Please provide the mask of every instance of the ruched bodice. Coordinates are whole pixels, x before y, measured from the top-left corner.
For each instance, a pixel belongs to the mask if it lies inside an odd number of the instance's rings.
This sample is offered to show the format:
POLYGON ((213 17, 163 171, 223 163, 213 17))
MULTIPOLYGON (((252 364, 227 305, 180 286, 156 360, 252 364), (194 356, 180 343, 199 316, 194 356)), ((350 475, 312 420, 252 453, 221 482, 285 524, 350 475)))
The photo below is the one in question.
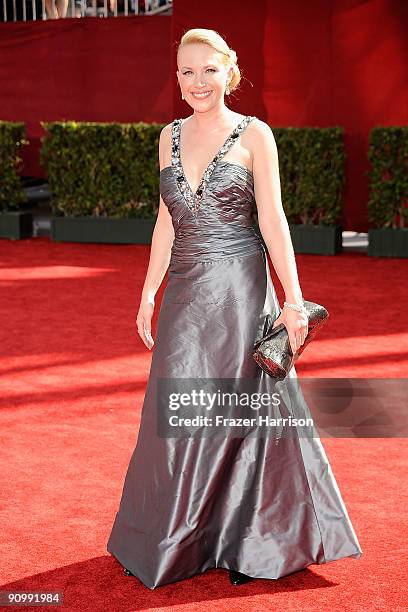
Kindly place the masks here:
POLYGON ((172 260, 183 261, 222 259, 237 255, 252 254, 263 249, 262 243, 253 226, 251 215, 255 201, 253 173, 243 165, 222 159, 253 117, 246 117, 234 130, 209 165, 195 194, 189 186, 182 167, 180 157, 180 134, 181 120, 175 120, 172 132, 172 165, 163 168, 160 174, 160 192, 172 218, 175 235, 172 251, 172 260))

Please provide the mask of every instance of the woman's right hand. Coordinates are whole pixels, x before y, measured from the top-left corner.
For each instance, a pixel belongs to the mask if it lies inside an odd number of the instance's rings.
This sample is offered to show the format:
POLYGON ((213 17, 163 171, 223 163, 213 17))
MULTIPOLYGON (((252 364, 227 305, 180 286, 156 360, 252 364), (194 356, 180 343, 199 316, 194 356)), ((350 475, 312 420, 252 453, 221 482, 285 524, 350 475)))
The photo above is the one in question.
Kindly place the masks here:
POLYGON ((149 350, 153 347, 154 343, 151 333, 151 324, 154 308, 154 304, 150 302, 146 299, 142 299, 140 305, 136 320, 137 324, 138 333, 144 343, 149 350))

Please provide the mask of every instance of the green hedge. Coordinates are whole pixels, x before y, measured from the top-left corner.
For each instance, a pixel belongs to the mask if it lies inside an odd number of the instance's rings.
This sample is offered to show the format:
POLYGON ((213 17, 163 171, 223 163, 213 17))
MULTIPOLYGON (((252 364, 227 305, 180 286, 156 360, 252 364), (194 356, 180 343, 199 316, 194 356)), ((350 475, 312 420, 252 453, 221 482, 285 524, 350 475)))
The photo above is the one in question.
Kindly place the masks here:
POLYGON ((272 127, 278 151, 282 198, 283 205, 288 222, 292 224, 310 224, 335 225, 339 220, 342 210, 345 173, 344 131, 341 127, 321 128, 292 128, 272 127))
MULTIPOLYGON (((108 216, 114 218, 152 218, 157 214, 159 199, 158 138, 164 124, 142 122, 130 124, 77 122, 41 122, 46 131, 40 154, 41 163, 46 167, 54 214, 69 216, 108 216)), ((289 223, 333 225, 340 219, 344 184, 344 134, 342 128, 300 128, 272 127, 278 149, 282 199, 289 223)), ((371 166, 369 173, 370 191, 368 210, 370 224, 374 227, 408 227, 408 126, 375 127, 370 132, 368 156, 371 166)), ((27 200, 18 173, 22 161, 18 149, 27 143, 24 123, 0 121, 0 210, 14 210, 27 200)), ((256 223, 256 206, 252 214, 256 223)))
POLYGON ((368 158, 371 164, 368 174, 370 182, 370 195, 368 203, 368 213, 370 225, 375 228, 401 228, 408 227, 408 127, 392 126, 394 127, 376 127, 371 130, 369 140, 368 158))
MULTIPOLYGON (((69 216, 154 217, 158 210, 159 192, 158 138, 164 124, 137 123, 133 124, 59 122, 42 124, 47 131, 41 150, 41 162, 46 166, 55 214, 69 216)), ((283 203, 289 222, 334 225, 341 212, 344 181, 344 152, 342 128, 272 128, 278 146, 283 203)), ((251 213, 256 223, 256 206, 251 213)))
POLYGON ((158 143, 160 131, 165 124, 150 124, 141 122, 130 124, 80 122, 41 122, 47 133, 42 139, 40 158, 47 171, 49 187, 52 194, 53 213, 57 216, 98 216, 114 218, 146 218, 153 217, 157 214, 159 202, 159 182, 158 143))
POLYGON ((29 142, 25 139, 25 124, 20 122, 0 121, 0 211, 17 210, 22 202, 27 202, 27 196, 22 186, 18 171, 23 163, 18 151, 21 147, 29 142))

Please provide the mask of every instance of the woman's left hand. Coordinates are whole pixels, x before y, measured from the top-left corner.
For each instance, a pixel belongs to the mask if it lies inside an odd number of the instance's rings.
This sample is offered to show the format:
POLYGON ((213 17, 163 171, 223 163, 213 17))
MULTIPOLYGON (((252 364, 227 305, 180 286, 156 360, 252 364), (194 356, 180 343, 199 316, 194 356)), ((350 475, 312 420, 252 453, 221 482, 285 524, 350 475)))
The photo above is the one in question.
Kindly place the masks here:
POLYGON ((273 328, 282 323, 284 324, 287 330, 293 355, 294 355, 304 342, 308 332, 308 318, 306 314, 298 312, 293 309, 287 308, 284 307, 281 313, 274 323, 273 328))

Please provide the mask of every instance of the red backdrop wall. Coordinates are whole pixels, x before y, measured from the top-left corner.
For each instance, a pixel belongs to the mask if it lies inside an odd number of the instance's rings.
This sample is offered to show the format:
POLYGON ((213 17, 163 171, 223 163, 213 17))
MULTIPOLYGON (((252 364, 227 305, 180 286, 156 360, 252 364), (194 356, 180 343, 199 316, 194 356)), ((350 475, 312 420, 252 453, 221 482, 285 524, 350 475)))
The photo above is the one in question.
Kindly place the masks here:
POLYGON ((101 19, 71 19, 33 23, 0 24, 0 119, 25 120, 33 146, 24 154, 26 174, 42 174, 38 159, 39 139, 43 132, 38 121, 68 119, 103 121, 171 121, 174 116, 187 116, 192 110, 181 100, 175 77, 175 50, 183 32, 190 27, 208 27, 219 31, 237 52, 243 75, 241 91, 230 97, 229 104, 235 110, 256 116, 274 126, 344 126, 347 158, 347 183, 343 224, 345 229, 367 231, 367 150, 369 129, 376 125, 399 125, 407 123, 408 3, 402 0, 293 0, 283 3, 279 0, 259 0, 255 3, 238 3, 234 0, 195 2, 188 0, 174 0, 173 18, 162 16, 101 19))
MULTIPOLYGON (((345 127, 346 165, 346 177, 345 206, 343 224, 344 229, 367 231, 368 168, 367 153, 369 129, 376 125, 399 125, 407 123, 408 80, 407 75, 408 41, 408 2, 404 0, 276 0, 237 3, 233 0, 194 2, 187 0, 176 0, 173 22, 173 40, 178 41, 185 30, 192 27, 203 27, 215 29, 226 37, 230 46, 237 51, 239 64, 243 66, 245 77, 241 91, 229 105, 240 112, 256 115, 272 126, 341 126, 345 127)), ((174 88, 175 115, 182 116, 190 113, 180 98, 179 89, 174 88)))
POLYGON ((31 146, 23 153, 25 175, 43 176, 44 171, 38 164, 39 139, 44 132, 39 122, 60 120, 132 122, 142 120, 148 122, 168 122, 172 115, 172 96, 170 66, 170 52, 171 19, 160 15, 147 17, 139 16, 111 18, 75 18, 38 22, 0 24, 0 119, 25 121, 31 146))

